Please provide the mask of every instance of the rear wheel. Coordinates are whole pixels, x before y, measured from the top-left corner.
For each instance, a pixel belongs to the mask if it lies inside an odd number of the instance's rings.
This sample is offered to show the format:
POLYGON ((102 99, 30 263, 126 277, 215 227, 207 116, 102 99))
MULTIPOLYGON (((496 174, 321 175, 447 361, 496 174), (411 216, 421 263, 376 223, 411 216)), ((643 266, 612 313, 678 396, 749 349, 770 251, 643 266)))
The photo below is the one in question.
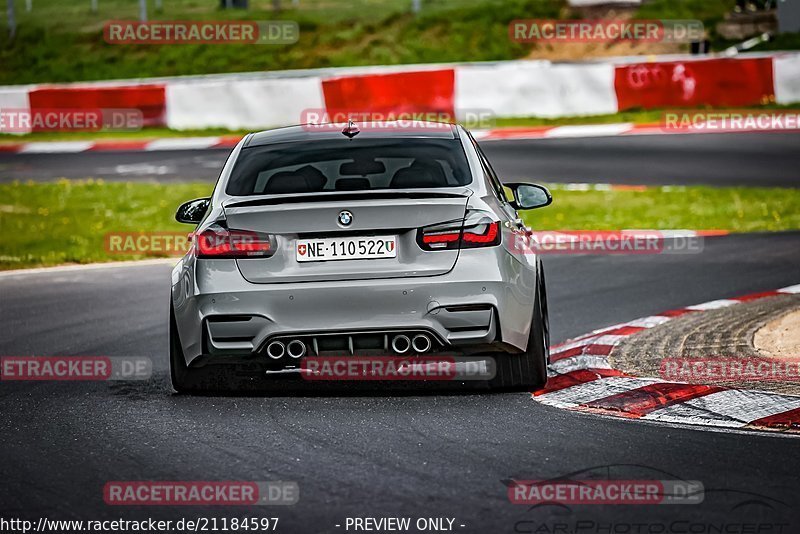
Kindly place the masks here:
POLYGON ((186 363, 179 336, 173 308, 171 304, 169 333, 170 343, 170 367, 172 386, 179 393, 224 394, 255 391, 269 391, 265 380, 257 368, 246 369, 239 373, 235 364, 223 364, 207 365, 200 367, 190 367, 186 363))
POLYGON ((170 370, 173 389, 180 393, 189 393, 199 390, 199 382, 196 371, 189 368, 186 363, 178 335, 174 312, 172 305, 170 307, 170 324, 169 328, 170 348, 170 370))
POLYGON ((546 354, 546 362, 548 366, 550 363, 550 338, 549 315, 547 304, 548 304, 546 288, 545 276, 543 266, 540 262, 539 277, 539 291, 541 307, 542 321, 546 354))
POLYGON ((528 343, 525 353, 521 354, 500 354, 495 357, 496 363, 496 376, 490 383, 492 389, 505 390, 532 390, 542 388, 547 382, 547 365, 549 361, 549 321, 543 270, 540 263, 539 270, 538 285, 528 343))

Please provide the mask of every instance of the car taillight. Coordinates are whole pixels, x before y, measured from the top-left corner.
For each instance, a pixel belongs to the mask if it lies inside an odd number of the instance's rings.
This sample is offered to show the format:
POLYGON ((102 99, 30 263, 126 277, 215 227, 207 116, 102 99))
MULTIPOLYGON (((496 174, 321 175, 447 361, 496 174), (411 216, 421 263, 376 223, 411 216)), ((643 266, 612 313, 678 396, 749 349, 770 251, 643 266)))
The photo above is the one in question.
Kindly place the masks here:
POLYGON ((237 258, 268 257, 273 255, 275 251, 275 245, 273 237, 267 234, 252 231, 229 229, 215 225, 194 236, 195 250, 198 258, 237 258))
POLYGON ((495 246, 501 243, 501 231, 499 221, 495 221, 487 215, 481 212, 470 212, 464 221, 449 223, 423 228, 418 231, 418 243, 423 250, 443 250, 460 249, 495 246))

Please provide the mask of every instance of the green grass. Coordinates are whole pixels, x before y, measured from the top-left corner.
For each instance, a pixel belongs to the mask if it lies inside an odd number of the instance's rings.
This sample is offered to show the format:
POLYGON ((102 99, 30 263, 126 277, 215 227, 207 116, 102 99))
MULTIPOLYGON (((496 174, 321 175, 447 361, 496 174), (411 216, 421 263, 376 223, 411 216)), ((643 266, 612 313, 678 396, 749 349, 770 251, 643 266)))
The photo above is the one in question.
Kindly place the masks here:
MULTIPOLYGON (((512 42, 508 37, 508 22, 517 19, 580 18, 582 12, 569 9, 565 0, 422 0, 422 13, 411 14, 411 0, 300 0, 297 8, 288 0, 282 0, 282 11, 273 11, 272 0, 250 0, 250 10, 221 10, 219 0, 163 0, 163 12, 155 12, 153 1, 149 2, 149 20, 294 20, 300 27, 299 42, 289 45, 111 45, 104 41, 102 31, 107 20, 138 20, 138 0, 99 0, 99 12, 91 13, 89 0, 34 0, 32 13, 25 12, 25 0, 16 0, 18 28, 15 40, 6 39, 5 9, 0 10, 0 84, 60 82, 346 66, 505 60, 527 57, 537 45, 512 42)), ((713 51, 732 45, 717 35, 715 26, 733 7, 736 0, 653 0, 643 4, 634 16, 645 19, 662 18, 701 19, 709 33, 713 51)), ((783 35, 757 49, 800 48, 800 34, 783 35)))
POLYGON ((105 234, 121 232, 190 232, 193 227, 175 222, 174 213, 182 201, 209 195, 214 187, 208 184, 171 184, 105 183, 101 180, 70 181, 65 179, 52 183, 13 183, 0 185, 0 234, 4 235, 0 243, 0 269, 9 269, 70 263, 86 263, 145 258, 144 255, 108 254, 105 247, 105 234))
POLYGON ((536 230, 573 229, 578 230, 653 229, 662 230, 666 229, 727 230, 733 232, 780 231, 800 229, 800 189, 764 188, 719 188, 693 186, 681 187, 652 188, 640 191, 553 191, 554 203, 547 208, 523 212, 523 219, 536 230))
MULTIPOLYGON (((719 35, 716 30, 716 25, 723 20, 725 13, 731 13, 736 3, 734 0, 652 0, 642 5, 638 11, 636 17, 642 19, 660 19, 664 18, 681 19, 700 19, 704 24, 712 49, 716 51, 723 50, 740 42, 739 40, 728 40, 719 35)), ((785 33, 777 35, 767 42, 760 44, 748 51, 761 51, 795 50, 800 49, 800 33, 785 33)))
MULTIPOLYGON (((209 184, 181 184, 105 183, 99 180, 61 181, 51 183, 20 182, 0 185, 0 270, 71 263, 85 263, 146 258, 146 255, 109 254, 106 249, 106 236, 111 233, 140 232, 190 232, 192 227, 175 222, 173 216, 178 205, 186 200, 209 195, 213 187, 209 184)), ((633 191, 588 192, 554 190, 554 204, 549 207, 524 213, 525 221, 536 230, 592 229, 597 230, 630 229, 723 229, 736 232, 793 230, 800 229, 800 189, 686 187, 682 188, 656 188, 641 192, 633 191)))
POLYGON ((295 20, 300 26, 300 40, 293 45, 112 45, 104 42, 102 31, 105 20, 137 19, 137 0, 100 0, 100 13, 89 13, 89 1, 35 0, 32 13, 24 12, 24 2, 17 0, 19 26, 15 41, 0 40, 0 84, 93 80, 343 66, 509 59, 524 56, 531 47, 508 40, 507 23, 516 18, 557 18, 563 0, 424 0, 422 13, 415 16, 410 12, 411 0, 300 0, 300 9, 291 9, 291 2, 283 0, 284 11, 273 13, 270 0, 252 0, 250 10, 219 10, 219 0, 165 0, 163 13, 151 13, 150 20, 295 20))
MULTIPOLYGON (((537 117, 517 118, 498 118, 496 122, 497 127, 528 126, 588 125, 595 124, 627 123, 642 124, 658 124, 662 122, 662 115, 668 110, 660 109, 645 110, 639 109, 633 109, 627 111, 604 115, 544 118, 537 117)), ((796 103, 788 104, 778 104, 773 103, 760 106, 752 106, 733 108, 737 112, 745 109, 758 110, 796 110, 800 104, 796 103)), ((701 107, 685 108, 695 111, 723 111, 729 108, 715 108, 711 106, 703 106, 701 107)), ((681 108, 672 106, 668 111, 674 111, 681 108)))
POLYGON ((717 33, 716 28, 717 24, 723 20, 726 13, 731 13, 736 5, 736 0, 652 0, 648 3, 643 5, 638 11, 636 17, 642 19, 694 19, 702 21, 708 37, 712 50, 717 51, 722 50, 740 42, 726 40, 717 33))

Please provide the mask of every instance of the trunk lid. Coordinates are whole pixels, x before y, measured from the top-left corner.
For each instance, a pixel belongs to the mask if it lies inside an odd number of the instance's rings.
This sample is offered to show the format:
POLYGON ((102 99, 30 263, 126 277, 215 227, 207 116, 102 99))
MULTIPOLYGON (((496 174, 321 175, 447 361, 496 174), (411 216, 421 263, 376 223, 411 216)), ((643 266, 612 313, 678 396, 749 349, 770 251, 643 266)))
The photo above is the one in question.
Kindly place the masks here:
POLYGON ((245 279, 253 283, 276 283, 434 276, 444 274, 452 270, 457 260, 459 250, 423 251, 417 243, 417 233, 419 228, 464 218, 470 189, 457 189, 446 192, 376 192, 372 193, 275 196, 229 202, 224 207, 228 228, 266 233, 274 236, 276 246, 274 254, 267 258, 236 259, 239 270, 245 279), (296 259, 298 239, 356 238, 373 236, 384 237, 395 236, 397 245, 396 257, 391 258, 301 262, 296 259), (338 220, 342 210, 352 213, 352 222, 344 227, 338 220))

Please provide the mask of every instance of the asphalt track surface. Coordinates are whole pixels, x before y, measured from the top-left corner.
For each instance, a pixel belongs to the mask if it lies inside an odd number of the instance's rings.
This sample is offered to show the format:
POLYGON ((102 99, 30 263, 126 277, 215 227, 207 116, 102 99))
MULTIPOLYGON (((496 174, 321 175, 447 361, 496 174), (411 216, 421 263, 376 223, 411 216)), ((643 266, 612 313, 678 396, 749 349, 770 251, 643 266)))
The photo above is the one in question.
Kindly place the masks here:
MULTIPOLYGON (((503 141, 486 141, 481 143, 500 176, 509 180, 532 179, 544 182, 576 182, 638 184, 681 184, 785 186, 795 187, 800 181, 800 133, 731 133, 727 134, 683 134, 503 141)), ((111 180, 159 181, 215 181, 230 149, 136 152, 91 152, 68 154, 14 154, 0 152, 0 183, 15 180, 52 180, 60 177, 73 178, 98 177, 111 180)))
MULTIPOLYGON (((167 305, 170 269, 167 264, 0 276, 0 355, 76 355, 149 356, 156 368, 151 381, 119 383, 0 382, 0 514, 3 518, 114 519, 225 517, 280 517, 278 532, 345 532, 346 517, 451 517, 456 532, 628 532, 742 532, 800 532, 800 458, 797 439, 770 434, 733 432, 652 424, 569 412, 535 403, 524 393, 428 392, 242 397, 193 397, 171 394, 167 368, 167 305), (301 502, 289 507, 198 508, 194 507, 109 507, 103 502, 103 484, 117 480, 186 480, 297 481, 301 502), (677 479, 701 481, 706 491, 703 503, 691 505, 546 505, 534 507, 509 503, 504 479, 588 478, 593 475, 621 479, 677 479)), ((545 257, 554 343, 597 328, 691 304, 796 284, 800 275, 800 232, 707 238, 703 253, 687 255, 588 256, 545 257)), ((677 153, 649 165, 654 168, 689 158, 677 153)), ((729 157, 731 173, 736 172, 736 161, 729 157)), ((604 163, 582 162, 599 170, 604 163)))

